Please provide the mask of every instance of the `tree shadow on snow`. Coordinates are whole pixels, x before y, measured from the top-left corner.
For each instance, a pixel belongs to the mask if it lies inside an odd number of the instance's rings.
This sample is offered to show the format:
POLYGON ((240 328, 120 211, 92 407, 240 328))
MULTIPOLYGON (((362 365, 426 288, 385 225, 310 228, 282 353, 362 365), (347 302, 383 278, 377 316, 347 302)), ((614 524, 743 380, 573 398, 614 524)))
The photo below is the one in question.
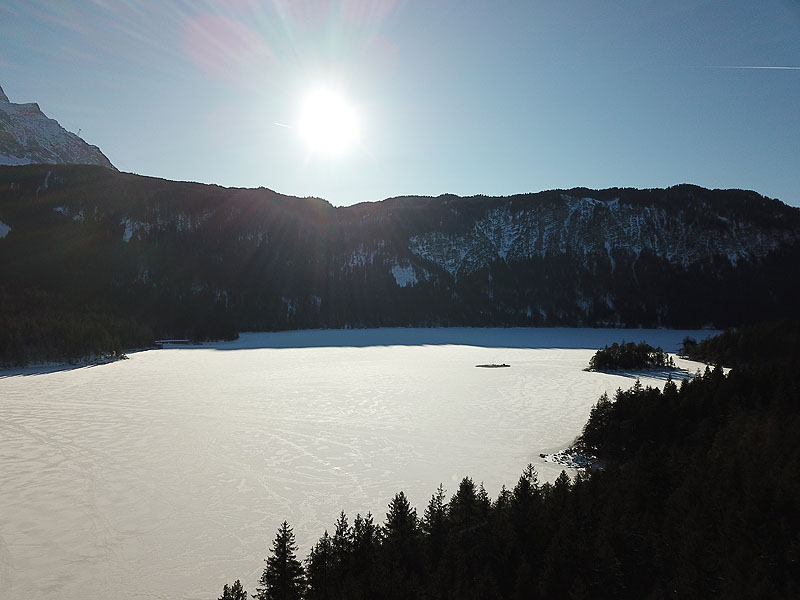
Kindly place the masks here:
POLYGON ((688 336, 700 340, 715 334, 713 331, 699 330, 553 328, 402 328, 302 330, 258 333, 242 333, 237 340, 226 342, 207 342, 201 345, 167 346, 186 348, 210 348, 221 350, 344 347, 456 345, 491 348, 538 349, 579 349, 596 350, 621 339, 640 339, 671 352, 677 352, 683 339, 688 336))
POLYGON ((87 369, 106 365, 124 359, 123 357, 118 359, 106 359, 100 360, 80 361, 73 363, 51 363, 47 364, 0 368, 0 380, 12 377, 44 375, 60 372, 72 371, 80 369, 87 369))
POLYGON ((671 378, 672 380, 679 381, 692 378, 694 375, 687 370, 678 368, 679 369, 647 369, 627 371, 625 370, 596 370, 584 369, 587 371, 620 376, 633 379, 640 379, 645 378, 652 379, 667 380, 671 378))

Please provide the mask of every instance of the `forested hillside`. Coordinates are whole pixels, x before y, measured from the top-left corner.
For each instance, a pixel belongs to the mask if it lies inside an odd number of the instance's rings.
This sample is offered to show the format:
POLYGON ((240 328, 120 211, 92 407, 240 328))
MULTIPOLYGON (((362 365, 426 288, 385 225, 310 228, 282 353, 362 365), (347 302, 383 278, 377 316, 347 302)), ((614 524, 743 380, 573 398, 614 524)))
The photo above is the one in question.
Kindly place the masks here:
POLYGON ((146 344, 157 338, 231 338, 241 331, 316 328, 403 326, 624 326, 697 328, 746 324, 765 315, 789 316, 800 299, 794 276, 800 253, 800 211, 752 192, 680 186, 663 190, 560 190, 502 198, 441 196, 436 198, 408 197, 336 208, 321 199, 288 197, 265 189, 236 189, 148 178, 88 165, 33 165, 0 168, 0 303, 3 321, 0 336, 0 362, 13 362, 74 357, 146 344))

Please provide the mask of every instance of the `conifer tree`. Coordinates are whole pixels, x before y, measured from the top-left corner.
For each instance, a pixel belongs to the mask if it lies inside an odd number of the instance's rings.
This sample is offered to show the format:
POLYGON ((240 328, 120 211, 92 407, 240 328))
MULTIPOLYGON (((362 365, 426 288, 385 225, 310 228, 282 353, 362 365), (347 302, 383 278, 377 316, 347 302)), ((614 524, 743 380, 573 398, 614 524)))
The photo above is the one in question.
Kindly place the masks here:
POLYGON ((477 494, 478 510, 482 518, 486 518, 490 512, 491 506, 491 501, 486 490, 483 482, 480 483, 477 494))
POLYGON ((223 593, 219 600, 248 600, 247 593, 243 588, 241 582, 237 579, 232 586, 225 584, 223 588, 223 593))
POLYGON ((553 484, 552 493, 551 504, 555 503, 557 510, 562 509, 566 502, 572 483, 570 478, 563 469, 553 484))
POLYGON ((496 500, 494 504, 494 508, 496 512, 501 512, 505 511, 510 504, 512 499, 512 492, 506 488, 505 484, 503 484, 496 500))
POLYGON ((331 540, 332 552, 333 580, 335 588, 339 590, 343 588, 350 569, 352 546, 352 531, 348 524, 348 520, 344 511, 341 511, 335 525, 335 532, 331 540))
POLYGON ((476 575, 483 566, 482 534, 487 522, 482 513, 478 492, 474 483, 470 477, 464 477, 460 483, 458 489, 451 499, 450 504, 450 542, 448 549, 452 563, 452 568, 455 576, 454 589, 456 597, 470 597, 474 587, 476 575))
POLYGON ((379 541, 379 528, 375 524, 371 513, 369 511, 365 518, 357 514, 352 527, 352 542, 353 552, 357 563, 363 554, 371 555, 379 541))
POLYGON ((336 561, 342 563, 346 561, 352 548, 352 532, 349 526, 347 516, 342 510, 335 524, 335 532, 332 541, 333 550, 336 561))
POLYGON ((416 509, 411 506, 404 492, 400 491, 392 500, 389 505, 389 511, 386 516, 386 521, 384 526, 386 541, 390 543, 404 545, 416 537, 418 529, 418 522, 416 509))
POLYGON ((664 396, 670 399, 674 399, 677 394, 678 389, 677 386, 669 375, 666 383, 665 383, 663 391, 664 396))
POLYGON ((529 506, 538 494, 538 475, 533 465, 529 463, 520 477, 512 493, 512 504, 519 506, 529 506))
POLYGON ((355 594, 355 598, 368 598, 377 597, 374 588, 374 574, 376 558, 380 545, 380 528, 374 522, 372 514, 368 512, 364 518, 358 513, 354 520, 352 528, 352 558, 351 562, 352 572, 356 578, 359 591, 355 594))
POLYGON ((450 516, 452 521, 456 528, 469 528, 477 517, 478 509, 478 501, 476 487, 473 481, 470 477, 464 477, 459 485, 458 489, 450 501, 450 516))
POLYGON ((441 483, 437 489, 436 493, 432 496, 424 512, 423 518, 421 522, 421 529, 427 535, 428 558, 432 570, 437 567, 443 553, 446 539, 446 523, 448 507, 445 497, 445 491, 441 483))
POLYGON ((305 585, 303 568, 296 556, 297 549, 292 529, 285 520, 280 527, 273 543, 272 554, 266 560, 266 566, 262 574, 257 592, 254 596, 257 600, 299 600, 302 596, 305 585))
POLYGON ((538 547, 537 530, 538 510, 541 504, 542 494, 538 484, 538 476, 532 464, 528 464, 519 479, 511 495, 510 515, 516 541, 529 553, 529 559, 534 559, 534 550, 538 547))
POLYGON ((412 580, 417 574, 420 563, 419 527, 416 509, 411 506, 405 495, 402 491, 395 495, 390 503, 384 526, 384 540, 383 547, 386 552, 388 579, 392 597, 410 598, 414 596, 412 580), (406 586, 405 590, 397 589, 401 584, 406 586))
POLYGON ((436 533, 441 531, 447 514, 447 505, 445 491, 441 482, 435 493, 431 498, 424 512, 421 526, 424 532, 430 536, 435 536, 436 533))
POLYGON ((306 561, 307 589, 305 599, 310 600, 326 600, 335 597, 331 579, 331 575, 333 559, 333 549, 330 536, 326 530, 321 538, 312 548, 306 561))

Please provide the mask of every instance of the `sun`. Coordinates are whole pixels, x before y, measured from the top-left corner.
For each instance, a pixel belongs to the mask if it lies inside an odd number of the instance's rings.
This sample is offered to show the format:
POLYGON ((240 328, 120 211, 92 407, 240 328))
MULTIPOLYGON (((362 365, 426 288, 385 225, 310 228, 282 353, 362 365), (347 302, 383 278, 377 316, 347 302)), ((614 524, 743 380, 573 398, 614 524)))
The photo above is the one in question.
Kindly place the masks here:
POLYGON ((312 152, 327 155, 341 155, 352 149, 359 137, 359 121, 356 109, 343 93, 334 90, 322 88, 311 91, 305 98, 301 106, 298 128, 301 136, 312 152))

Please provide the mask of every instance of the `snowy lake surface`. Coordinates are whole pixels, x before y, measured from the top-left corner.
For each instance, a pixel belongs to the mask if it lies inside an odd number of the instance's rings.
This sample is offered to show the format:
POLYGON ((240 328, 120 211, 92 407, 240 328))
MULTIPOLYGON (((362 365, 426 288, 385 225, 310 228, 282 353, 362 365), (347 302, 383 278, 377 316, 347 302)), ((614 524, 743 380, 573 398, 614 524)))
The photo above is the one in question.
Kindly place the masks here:
MULTIPOLYGON (((595 350, 615 341, 644 341, 675 353, 686 334, 701 340, 715 331, 587 329, 389 329, 243 334, 238 341, 131 353, 129 360, 85 368, 39 368, 0 372, 0 597, 72 600, 91 598, 162 599, 217 598, 223 585, 239 578, 252 593, 279 524, 285 519, 294 527, 302 558, 343 509, 351 519, 370 510, 380 524, 391 496, 403 489, 421 513, 440 481, 451 495, 464 475, 483 482, 493 499, 503 484, 512 489, 527 462, 535 465, 542 481, 553 480, 563 468, 538 456, 566 448, 580 432, 592 405, 603 392, 632 386, 633 377, 583 371, 595 350), (507 363, 511 368, 481 369, 476 364, 507 363)), ((663 386, 663 377, 641 378, 645 385, 663 386)), ((677 359, 692 374, 703 365, 677 359)))

